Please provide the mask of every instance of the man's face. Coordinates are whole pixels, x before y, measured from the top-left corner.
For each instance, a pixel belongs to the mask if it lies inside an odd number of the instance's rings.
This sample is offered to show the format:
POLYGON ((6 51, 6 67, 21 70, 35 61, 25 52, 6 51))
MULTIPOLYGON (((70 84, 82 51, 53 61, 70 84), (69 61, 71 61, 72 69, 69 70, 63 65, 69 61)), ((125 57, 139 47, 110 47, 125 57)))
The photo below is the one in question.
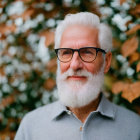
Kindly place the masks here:
MULTIPOLYGON (((72 60, 66 63, 60 62, 60 67, 58 67, 57 76, 57 82, 58 92, 60 99, 66 106, 73 107, 78 107, 86 105, 97 98, 101 89, 103 83, 104 77, 104 73, 108 71, 108 67, 106 67, 105 63, 102 52, 98 52, 98 54, 96 58, 93 62, 88 63, 81 60, 77 51, 73 55, 72 60)), ((67 28, 66 28, 62 35, 61 41, 60 44, 60 48, 66 48, 79 49, 85 47, 99 47, 98 40, 98 30, 94 28, 88 26, 78 25, 73 25, 67 28)))
MULTIPOLYGON (((60 44, 60 48, 67 48, 78 49, 84 47, 99 47, 98 42, 98 31, 97 29, 86 26, 80 25, 75 25, 71 26, 65 30, 62 36, 61 42, 60 44)), ((102 54, 101 52, 98 52, 98 57, 97 55, 96 60, 90 63, 85 62, 81 60, 78 54, 78 52, 75 52, 71 61, 66 63, 60 62, 60 68, 62 73, 66 72, 69 68, 73 69, 75 71, 82 70, 86 70, 91 73, 93 74, 97 73, 100 69, 103 63, 103 59, 102 54)), ((74 77, 69 77, 68 80, 79 80, 86 81, 86 77, 76 77, 72 76, 74 77)))

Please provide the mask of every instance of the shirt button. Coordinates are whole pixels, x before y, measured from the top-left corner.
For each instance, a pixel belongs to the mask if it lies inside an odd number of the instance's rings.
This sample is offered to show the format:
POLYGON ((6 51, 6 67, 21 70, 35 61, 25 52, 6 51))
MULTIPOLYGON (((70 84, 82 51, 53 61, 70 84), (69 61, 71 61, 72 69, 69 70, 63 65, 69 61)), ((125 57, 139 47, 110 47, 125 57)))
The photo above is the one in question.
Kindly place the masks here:
POLYGON ((80 131, 82 131, 83 127, 81 125, 80 127, 80 131))
POLYGON ((71 115, 71 111, 67 111, 67 114, 70 115, 71 115))

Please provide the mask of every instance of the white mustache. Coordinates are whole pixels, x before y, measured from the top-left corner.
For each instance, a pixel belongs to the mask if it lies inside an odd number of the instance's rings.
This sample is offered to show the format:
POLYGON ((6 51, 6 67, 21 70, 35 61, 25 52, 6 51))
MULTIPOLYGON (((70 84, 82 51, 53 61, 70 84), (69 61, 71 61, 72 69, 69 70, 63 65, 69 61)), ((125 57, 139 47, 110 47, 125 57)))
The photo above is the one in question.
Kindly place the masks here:
POLYGON ((91 73, 85 70, 73 71, 73 69, 70 69, 68 70, 62 74, 61 74, 60 78, 63 80, 65 80, 70 76, 83 76, 89 78, 91 75, 91 73))

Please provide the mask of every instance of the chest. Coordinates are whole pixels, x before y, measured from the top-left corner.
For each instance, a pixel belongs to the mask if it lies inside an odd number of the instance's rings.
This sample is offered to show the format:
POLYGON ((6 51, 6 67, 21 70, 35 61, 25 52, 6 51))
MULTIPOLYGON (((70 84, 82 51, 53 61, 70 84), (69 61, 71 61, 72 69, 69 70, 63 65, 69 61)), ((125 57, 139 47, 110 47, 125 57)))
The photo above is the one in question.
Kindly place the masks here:
POLYGON ((138 140, 138 138, 134 139, 136 138, 133 137, 137 135, 133 133, 132 132, 122 121, 122 125, 119 123, 114 122, 114 120, 105 118, 93 117, 93 116, 87 120, 84 124, 82 123, 76 118, 72 116, 68 116, 70 117, 63 118, 63 120, 52 121, 52 122, 41 123, 35 126, 32 133, 35 133, 33 134, 31 139, 34 140, 138 140), (38 129, 42 127, 42 128, 45 128, 41 130, 38 129))

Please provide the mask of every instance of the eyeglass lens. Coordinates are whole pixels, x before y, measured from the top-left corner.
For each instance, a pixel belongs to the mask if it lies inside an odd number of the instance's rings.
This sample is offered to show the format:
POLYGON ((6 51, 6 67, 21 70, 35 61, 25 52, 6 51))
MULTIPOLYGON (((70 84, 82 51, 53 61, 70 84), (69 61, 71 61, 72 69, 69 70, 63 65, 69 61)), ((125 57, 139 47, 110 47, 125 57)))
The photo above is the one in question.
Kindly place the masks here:
POLYGON ((58 50, 58 56, 61 62, 62 61, 66 62, 70 61, 73 55, 73 51, 70 49, 62 49, 58 50))
POLYGON ((80 50, 80 56, 83 61, 91 62, 92 61, 96 58, 96 49, 90 48, 83 48, 81 49, 80 50))
POLYGON ((74 50, 67 48, 63 48, 59 50, 58 51, 58 56, 60 61, 67 62, 71 60, 73 56, 74 51, 78 51, 79 55, 82 60, 86 62, 90 62, 96 59, 96 49, 92 48, 82 48, 78 50, 74 50))

